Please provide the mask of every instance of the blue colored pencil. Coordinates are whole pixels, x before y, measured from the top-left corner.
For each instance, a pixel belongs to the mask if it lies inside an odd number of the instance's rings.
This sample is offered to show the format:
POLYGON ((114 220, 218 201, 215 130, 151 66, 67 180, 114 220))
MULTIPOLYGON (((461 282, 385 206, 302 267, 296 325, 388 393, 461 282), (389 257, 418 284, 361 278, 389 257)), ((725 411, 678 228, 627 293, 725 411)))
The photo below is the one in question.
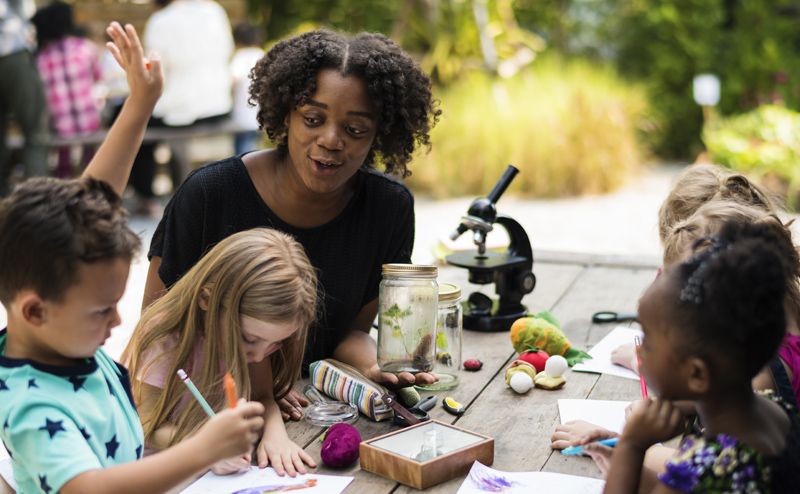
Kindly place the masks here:
MULTIPOLYGON (((579 446, 573 446, 566 448, 561 451, 563 455, 578 455, 584 453, 582 446, 578 445, 579 446)), ((605 445, 610 447, 614 447, 619 441, 619 437, 612 438, 596 441, 596 443, 605 445)))
POLYGON ((216 414, 214 412, 193 383, 183 369, 178 369, 177 374, 186 385, 189 389, 192 394, 206 412, 210 418, 216 414))

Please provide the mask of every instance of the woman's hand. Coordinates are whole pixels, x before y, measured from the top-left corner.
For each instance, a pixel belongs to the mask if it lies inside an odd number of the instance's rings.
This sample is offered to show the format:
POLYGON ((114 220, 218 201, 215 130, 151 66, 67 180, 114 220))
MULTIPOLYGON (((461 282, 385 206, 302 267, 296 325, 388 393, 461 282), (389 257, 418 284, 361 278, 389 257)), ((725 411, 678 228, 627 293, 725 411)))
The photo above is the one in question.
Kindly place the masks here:
POLYGON ((432 372, 414 374, 407 372, 403 372, 398 374, 382 372, 376 361, 369 371, 365 373, 368 378, 384 386, 394 389, 418 385, 432 384, 439 381, 438 375, 432 372))
POLYGON ((295 477, 298 473, 303 474, 307 473, 304 463, 313 468, 316 464, 309 454, 285 435, 282 437, 273 437, 271 438, 263 437, 257 449, 257 455, 259 467, 264 468, 269 465, 273 467, 278 475, 283 476, 286 472, 291 477, 295 477))
POLYGON ((607 430, 603 428, 585 421, 579 420, 575 420, 556 426, 555 431, 551 437, 551 449, 556 449, 561 450, 581 443, 579 441, 585 437, 598 437, 594 440, 606 439, 619 436, 618 434, 607 430))
POLYGON ((622 439, 644 451, 653 444, 670 439, 680 434, 684 428, 684 416, 680 409, 676 407, 669 401, 656 398, 650 398, 641 402, 628 416, 622 439))
POLYGON ((288 421, 290 419, 297 421, 301 419, 303 412, 303 407, 309 406, 309 403, 300 393, 295 390, 291 390, 285 397, 277 401, 278 405, 281 411, 281 414, 284 421, 288 421))
POLYGON ((611 362, 629 369, 638 374, 639 372, 638 359, 635 344, 633 343, 626 343, 618 347, 611 352, 611 362))
POLYGON ((219 461, 211 466, 211 470, 214 474, 222 476, 232 474, 244 469, 248 469, 251 465, 251 454, 249 453, 241 457, 236 457, 219 461))

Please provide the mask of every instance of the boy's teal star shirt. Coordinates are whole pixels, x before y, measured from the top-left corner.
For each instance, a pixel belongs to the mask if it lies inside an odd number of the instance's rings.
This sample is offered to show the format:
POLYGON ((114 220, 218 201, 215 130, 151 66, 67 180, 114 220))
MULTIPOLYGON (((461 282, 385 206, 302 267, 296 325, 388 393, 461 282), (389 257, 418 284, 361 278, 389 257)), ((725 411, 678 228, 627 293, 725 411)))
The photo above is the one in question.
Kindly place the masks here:
POLYGON ((21 492, 53 494, 59 491, 67 481, 84 472, 136 460, 141 457, 144 440, 142 428, 131 395, 128 371, 99 349, 93 358, 87 359, 85 364, 67 367, 47 365, 24 359, 5 358, 7 332, 3 329, 0 333, 0 424, 0 436, 10 455, 15 478, 21 492))

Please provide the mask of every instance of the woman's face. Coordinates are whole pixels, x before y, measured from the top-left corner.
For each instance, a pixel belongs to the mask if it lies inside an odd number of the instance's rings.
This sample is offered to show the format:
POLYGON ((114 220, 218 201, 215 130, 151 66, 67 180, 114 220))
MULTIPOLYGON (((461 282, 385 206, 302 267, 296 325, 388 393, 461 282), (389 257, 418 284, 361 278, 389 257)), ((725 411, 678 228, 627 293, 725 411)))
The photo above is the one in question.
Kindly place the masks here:
POLYGON ((375 140, 377 124, 377 115, 364 80, 354 76, 342 77, 336 70, 324 69, 317 74, 316 90, 302 106, 298 106, 287 116, 289 157, 297 180, 308 190, 318 194, 339 193, 362 165, 375 140))

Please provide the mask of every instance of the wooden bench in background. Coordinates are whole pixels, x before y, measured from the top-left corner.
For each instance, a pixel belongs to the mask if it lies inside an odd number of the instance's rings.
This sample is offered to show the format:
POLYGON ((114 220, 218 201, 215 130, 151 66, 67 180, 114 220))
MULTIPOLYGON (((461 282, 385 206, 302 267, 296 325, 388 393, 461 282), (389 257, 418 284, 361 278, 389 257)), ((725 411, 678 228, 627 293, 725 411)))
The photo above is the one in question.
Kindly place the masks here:
MULTIPOLYGON (((190 142, 194 139, 200 139, 221 136, 230 136, 246 130, 229 118, 220 121, 188 127, 167 127, 147 128, 142 142, 149 143, 165 143, 170 147, 172 154, 172 164, 170 171, 172 182, 176 188, 181 183, 192 169, 192 161, 189 151, 190 142)), ((88 134, 69 138, 52 135, 49 145, 51 149, 67 146, 86 145, 98 146, 105 138, 107 134, 107 128, 88 134)), ((11 134, 5 139, 9 149, 16 149, 21 148, 24 142, 23 137, 17 134, 11 134)), ((225 157, 220 155, 217 159, 225 157)))

